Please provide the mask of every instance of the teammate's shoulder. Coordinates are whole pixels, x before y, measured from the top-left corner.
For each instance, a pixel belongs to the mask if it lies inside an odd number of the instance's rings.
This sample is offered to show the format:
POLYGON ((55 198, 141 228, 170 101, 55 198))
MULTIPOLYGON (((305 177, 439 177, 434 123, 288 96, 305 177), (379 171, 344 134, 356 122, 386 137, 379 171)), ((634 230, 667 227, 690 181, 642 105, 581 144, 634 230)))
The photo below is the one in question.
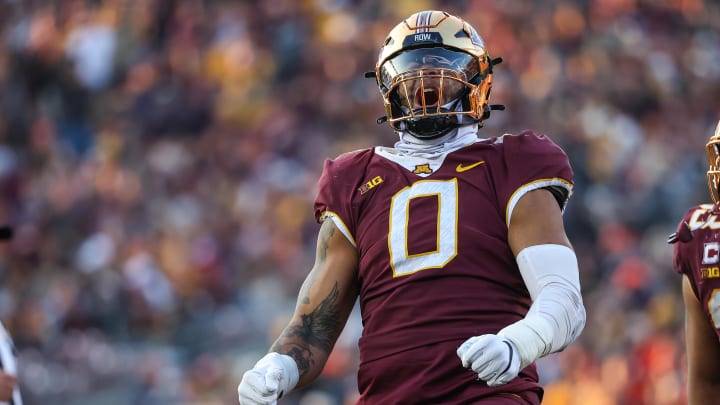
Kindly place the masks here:
POLYGON ((671 244, 678 242, 687 242, 693 239, 693 232, 703 232, 707 225, 716 222, 708 215, 712 214, 716 215, 720 214, 718 207, 712 204, 702 203, 689 207, 679 222, 675 231, 668 236, 667 242, 671 244))
POLYGON ((691 217, 696 214, 707 214, 711 213, 720 214, 720 210, 715 205, 708 203, 701 203, 689 207, 685 213, 683 217, 682 221, 686 221, 691 217))

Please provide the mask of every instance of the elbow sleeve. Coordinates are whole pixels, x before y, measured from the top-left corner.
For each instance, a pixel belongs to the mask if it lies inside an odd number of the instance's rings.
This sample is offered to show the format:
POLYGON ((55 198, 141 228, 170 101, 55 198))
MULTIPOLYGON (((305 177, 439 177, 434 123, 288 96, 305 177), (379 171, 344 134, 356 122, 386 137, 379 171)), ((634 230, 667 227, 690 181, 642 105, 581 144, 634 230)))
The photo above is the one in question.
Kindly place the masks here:
POLYGON ((561 245, 535 245, 522 250, 517 257, 518 266, 533 302, 525 318, 502 329, 498 334, 514 343, 520 355, 523 368, 544 355, 563 350, 579 336, 585 325, 586 315, 580 289, 577 259, 572 249, 561 245))

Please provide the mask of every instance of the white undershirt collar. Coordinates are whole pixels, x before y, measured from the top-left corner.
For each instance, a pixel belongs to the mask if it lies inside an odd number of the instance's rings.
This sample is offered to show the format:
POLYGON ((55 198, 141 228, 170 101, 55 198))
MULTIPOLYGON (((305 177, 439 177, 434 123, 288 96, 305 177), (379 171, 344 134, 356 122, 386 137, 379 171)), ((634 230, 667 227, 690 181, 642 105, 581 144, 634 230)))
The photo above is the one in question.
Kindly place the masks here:
POLYGON ((415 137, 405 131, 398 131, 399 141, 394 144, 395 152, 400 155, 418 157, 430 159, 435 158, 461 148, 477 141, 478 124, 473 124, 462 126, 452 130, 447 134, 439 138, 428 140, 423 140, 415 137))

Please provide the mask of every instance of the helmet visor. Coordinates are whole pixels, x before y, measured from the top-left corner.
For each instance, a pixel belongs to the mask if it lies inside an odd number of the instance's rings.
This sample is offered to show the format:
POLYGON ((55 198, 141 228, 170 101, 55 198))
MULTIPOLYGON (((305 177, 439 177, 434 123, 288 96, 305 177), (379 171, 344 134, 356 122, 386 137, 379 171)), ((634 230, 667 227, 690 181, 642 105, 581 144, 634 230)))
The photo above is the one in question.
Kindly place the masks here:
POLYGON ((401 74, 409 73, 416 70, 433 71, 446 70, 454 72, 454 76, 458 79, 467 82, 471 82, 474 77, 480 73, 477 59, 473 56, 467 53, 439 47, 423 48, 413 49, 401 52, 385 61, 380 67, 380 71, 381 85, 385 91, 389 90, 401 74))

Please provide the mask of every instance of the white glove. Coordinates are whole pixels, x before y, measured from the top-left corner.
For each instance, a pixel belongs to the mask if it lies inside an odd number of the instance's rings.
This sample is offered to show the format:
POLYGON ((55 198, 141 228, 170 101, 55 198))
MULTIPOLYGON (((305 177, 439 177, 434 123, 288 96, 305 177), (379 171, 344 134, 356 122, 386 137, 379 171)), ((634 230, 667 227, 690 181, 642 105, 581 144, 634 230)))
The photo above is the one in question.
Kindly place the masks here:
POLYGON ((245 372, 238 387, 238 396, 240 405, 272 405, 276 404, 278 399, 294 388, 299 379, 299 372, 296 362, 289 356, 273 352, 266 355, 255 364, 254 368, 245 372))
POLYGON ((520 357, 513 343, 508 340, 493 334, 488 334, 469 338, 458 348, 457 353, 461 360, 463 367, 469 368, 478 374, 478 379, 485 381, 488 386, 496 386, 505 384, 516 378, 520 370, 520 357))

